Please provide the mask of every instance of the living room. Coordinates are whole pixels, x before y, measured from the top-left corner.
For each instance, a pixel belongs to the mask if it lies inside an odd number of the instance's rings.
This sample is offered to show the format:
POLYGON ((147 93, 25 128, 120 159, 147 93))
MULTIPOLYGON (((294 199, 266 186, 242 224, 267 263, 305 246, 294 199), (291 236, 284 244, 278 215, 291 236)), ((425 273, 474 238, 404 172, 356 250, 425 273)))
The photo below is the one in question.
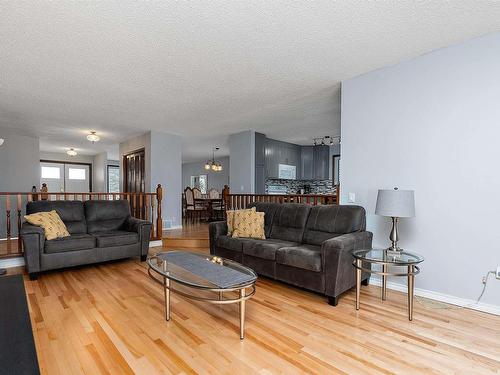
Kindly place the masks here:
POLYGON ((4 2, 0 4, 1 79, 0 92, 0 265, 4 274, 0 279, 1 372, 17 374, 304 373, 464 373, 498 373, 500 366, 500 263, 495 215, 500 204, 496 169, 500 87, 500 2, 414 2, 137 2, 4 2))

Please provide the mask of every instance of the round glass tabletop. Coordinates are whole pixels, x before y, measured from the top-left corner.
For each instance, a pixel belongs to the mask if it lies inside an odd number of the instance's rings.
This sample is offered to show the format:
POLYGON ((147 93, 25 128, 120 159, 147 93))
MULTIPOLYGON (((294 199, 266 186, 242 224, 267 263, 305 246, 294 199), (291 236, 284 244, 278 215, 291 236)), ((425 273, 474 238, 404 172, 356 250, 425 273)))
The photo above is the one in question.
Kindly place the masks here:
POLYGON ((187 286, 203 289, 221 288, 222 289, 239 287, 255 283, 257 276, 253 270, 239 263, 223 258, 207 254, 203 254, 185 251, 175 250, 173 251, 161 252, 149 258, 147 262, 151 269, 171 280, 187 286))
POLYGON ((351 253, 355 258, 360 260, 365 261, 372 263, 378 263, 400 265, 402 266, 407 265, 411 265, 420 263, 424 261, 423 257, 415 253, 404 251, 397 253, 389 251, 386 249, 367 249, 363 250, 355 250, 351 253))

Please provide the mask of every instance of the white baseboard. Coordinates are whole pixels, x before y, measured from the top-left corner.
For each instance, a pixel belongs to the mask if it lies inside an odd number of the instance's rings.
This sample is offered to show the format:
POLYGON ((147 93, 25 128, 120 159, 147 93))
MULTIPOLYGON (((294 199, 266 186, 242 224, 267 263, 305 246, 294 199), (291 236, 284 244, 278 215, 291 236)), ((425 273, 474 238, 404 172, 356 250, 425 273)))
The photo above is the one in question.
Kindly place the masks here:
POLYGON ((22 257, 14 257, 16 258, 1 259, 0 262, 0 268, 8 268, 15 267, 24 266, 24 258, 22 257))
MULTIPOLYGON (((500 306, 483 303, 478 303, 474 300, 462 298, 420 288, 415 288, 414 293, 415 295, 445 303, 479 311, 488 313, 500 316, 500 306)), ((405 284, 401 284, 388 281, 387 284, 387 288, 389 289, 406 293, 408 288, 405 284)), ((370 280, 370 285, 382 286, 381 278, 372 276, 370 280)))
POLYGON ((149 245, 150 249, 152 247, 157 247, 162 246, 162 240, 157 240, 153 241, 150 241, 149 245))
POLYGON ((176 226, 172 226, 168 228, 165 228, 163 229, 168 231, 169 230, 179 229, 182 229, 183 226, 181 225, 174 225, 176 226))

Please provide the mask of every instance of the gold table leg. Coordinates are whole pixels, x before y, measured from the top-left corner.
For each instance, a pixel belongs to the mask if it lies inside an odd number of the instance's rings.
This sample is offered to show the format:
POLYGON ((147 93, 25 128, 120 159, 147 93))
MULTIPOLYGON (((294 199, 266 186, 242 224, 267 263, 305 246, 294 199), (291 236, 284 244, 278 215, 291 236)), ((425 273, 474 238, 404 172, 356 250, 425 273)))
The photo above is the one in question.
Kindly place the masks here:
POLYGON ((414 286, 414 267, 415 266, 412 265, 408 266, 408 316, 410 321, 412 321, 413 317, 413 306, 414 286))
POLYGON ((239 303, 240 323, 240 340, 244 340, 244 332, 245 312, 245 302, 247 302, 243 299, 245 296, 245 289, 243 288, 244 289, 240 289, 240 299, 242 299, 239 303))
MULTIPOLYGON (((387 297, 387 280, 388 276, 386 275, 382 275, 382 300, 385 301, 387 297)), ((388 265, 383 263, 382 268, 383 273, 387 273, 388 267, 388 265)))
MULTIPOLYGON (((170 319, 170 281, 167 277, 163 277, 164 281, 164 288, 165 308, 165 315, 166 321, 169 321, 170 319)), ((167 271, 167 263, 165 260, 163 263, 163 269, 166 273, 167 271)))
POLYGON ((360 310, 360 296, 361 282, 362 272, 360 268, 362 267, 362 261, 358 259, 356 259, 356 310, 360 310))

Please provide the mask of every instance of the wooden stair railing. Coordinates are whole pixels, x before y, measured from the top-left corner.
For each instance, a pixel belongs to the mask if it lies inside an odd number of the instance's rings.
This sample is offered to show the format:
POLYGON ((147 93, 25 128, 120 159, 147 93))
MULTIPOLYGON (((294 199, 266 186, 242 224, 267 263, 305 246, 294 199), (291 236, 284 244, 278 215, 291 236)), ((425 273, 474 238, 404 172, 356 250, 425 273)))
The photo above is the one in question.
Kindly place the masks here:
POLYGON ((0 254, 0 258, 7 257, 18 256, 22 254, 22 241, 19 235, 27 202, 38 200, 115 200, 124 199, 129 202, 132 216, 141 219, 150 221, 153 226, 151 234, 151 240, 162 240, 163 224, 161 205, 163 197, 163 191, 162 187, 159 183, 155 192, 147 193, 121 193, 83 192, 0 192, 0 254), (14 229, 12 223, 13 221, 17 223, 14 229), (4 215, 1 214, 3 210, 4 215))
POLYGON ((231 194, 228 186, 226 184, 222 194, 226 208, 231 210, 238 209, 245 209, 250 203, 257 202, 288 203, 303 203, 313 205, 318 205, 339 204, 339 198, 340 190, 339 186, 336 186, 336 194, 293 194, 281 195, 259 194, 231 194))

